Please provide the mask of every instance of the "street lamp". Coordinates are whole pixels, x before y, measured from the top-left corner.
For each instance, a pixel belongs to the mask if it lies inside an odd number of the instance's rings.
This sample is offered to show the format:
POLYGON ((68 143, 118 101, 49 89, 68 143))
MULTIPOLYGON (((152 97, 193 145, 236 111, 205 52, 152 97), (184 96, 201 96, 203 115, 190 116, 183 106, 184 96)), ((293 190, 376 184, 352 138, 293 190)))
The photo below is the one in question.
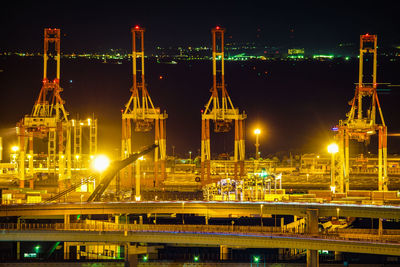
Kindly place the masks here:
POLYGON ((135 201, 140 201, 141 199, 141 195, 140 191, 141 191, 140 185, 141 186, 140 182, 141 174, 141 169, 140 164, 141 166, 141 161, 143 161, 145 160, 144 156, 138 158, 135 163, 136 167, 135 182, 135 201))
POLYGON ((94 158, 93 163, 92 165, 95 170, 101 173, 102 172, 107 169, 110 163, 110 161, 108 157, 104 155, 98 155, 98 156, 94 158))
POLYGON ((335 155, 339 150, 338 145, 335 143, 330 143, 332 144, 328 145, 328 151, 331 155, 331 184, 330 186, 332 193, 335 193, 336 186, 335 185, 335 176, 334 172, 335 166, 335 155))
POLYGON ((261 132, 262 131, 258 128, 254 130, 254 134, 256 135, 256 141, 255 145, 256 149, 256 154, 255 158, 258 159, 259 159, 259 144, 260 146, 259 141, 259 136, 261 132))
POLYGON ((189 159, 191 162, 191 159, 192 151, 189 151, 189 159))
MULTIPOLYGON (((95 171, 99 173, 99 178, 96 177, 98 176, 94 176, 93 183, 93 188, 94 190, 96 183, 96 179, 97 181, 101 180, 101 176, 104 171, 109 167, 110 163, 110 161, 108 157, 104 155, 98 155, 95 157, 93 157, 93 159, 91 163, 91 168, 95 171)), ((84 191, 89 191, 89 190, 86 184, 81 186, 81 190, 84 191)), ((77 160, 79 159, 79 155, 76 155, 77 160)))

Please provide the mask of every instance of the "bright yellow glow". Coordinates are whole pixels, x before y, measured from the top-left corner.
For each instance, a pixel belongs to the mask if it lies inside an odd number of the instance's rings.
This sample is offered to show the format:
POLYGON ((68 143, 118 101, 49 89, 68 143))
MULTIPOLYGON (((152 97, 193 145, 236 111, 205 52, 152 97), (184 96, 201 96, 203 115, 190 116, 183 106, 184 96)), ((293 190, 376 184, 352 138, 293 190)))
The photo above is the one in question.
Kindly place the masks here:
POLYGON ((79 155, 75 155, 75 157, 77 160, 81 157, 79 155))
POLYGON ((140 201, 141 200, 141 196, 135 196, 135 201, 140 201))
POLYGON ((94 157, 93 155, 90 155, 90 158, 91 160, 95 158, 94 157))
POLYGON ((75 120, 71 120, 73 128, 75 125, 75 120))
POLYGON ((93 168, 98 171, 101 172, 108 168, 110 161, 108 157, 104 155, 99 155, 94 159, 93 164, 93 168))
POLYGON ((28 157, 29 160, 31 157, 31 155, 26 156, 28 157))
POLYGON ((328 152, 332 154, 334 154, 338 152, 339 150, 338 145, 335 143, 330 143, 332 144, 328 145, 328 152))
POLYGON ((335 193, 335 186, 330 186, 331 192, 334 193, 335 193))
POLYGON ((254 134, 259 135, 261 132, 261 130, 257 128, 257 129, 254 130, 254 134))
POLYGON ((145 160, 144 157, 145 156, 140 156, 142 157, 137 158, 142 161, 145 160))
POLYGON ((91 124, 91 119, 89 119, 91 118, 87 119, 89 127, 91 124))
POLYGON ((20 147, 19 149, 19 146, 12 146, 11 149, 14 153, 15 152, 19 151, 20 147))
POLYGON ((83 126, 84 124, 85 123, 81 122, 80 125, 83 126))

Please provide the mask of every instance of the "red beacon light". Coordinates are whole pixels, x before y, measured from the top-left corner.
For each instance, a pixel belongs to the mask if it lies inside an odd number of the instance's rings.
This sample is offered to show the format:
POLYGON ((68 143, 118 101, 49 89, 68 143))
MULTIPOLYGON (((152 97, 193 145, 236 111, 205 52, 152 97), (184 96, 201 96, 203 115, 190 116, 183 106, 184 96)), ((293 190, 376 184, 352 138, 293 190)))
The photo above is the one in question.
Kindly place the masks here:
POLYGON ((219 30, 221 28, 218 26, 216 26, 216 30, 219 30))
POLYGON ((138 24, 137 26, 136 24, 135 29, 139 29, 140 28, 138 24))

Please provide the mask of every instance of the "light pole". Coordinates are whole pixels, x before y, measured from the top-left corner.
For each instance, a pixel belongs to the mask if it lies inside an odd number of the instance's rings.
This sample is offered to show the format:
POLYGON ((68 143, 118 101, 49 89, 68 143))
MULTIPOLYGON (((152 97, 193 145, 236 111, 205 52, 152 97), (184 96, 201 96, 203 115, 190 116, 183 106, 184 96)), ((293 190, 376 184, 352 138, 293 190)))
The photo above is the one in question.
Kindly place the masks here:
POLYGON ((191 162, 191 159, 192 151, 189 151, 189 159, 191 162))
POLYGON ((335 143, 330 143, 332 144, 328 145, 328 151, 331 155, 331 184, 330 186, 332 193, 335 193, 336 186, 335 183, 335 167, 335 155, 338 151, 338 145, 335 143))
POLYGON ((259 159, 259 136, 261 132, 262 131, 258 128, 254 130, 254 134, 256 135, 256 141, 255 145, 256 149, 256 153, 255 158, 258 159, 259 159))
MULTIPOLYGON (((103 155, 99 155, 95 157, 94 157, 92 162, 91 165, 92 169, 93 169, 99 173, 99 177, 97 178, 95 175, 94 181, 93 190, 95 189, 96 179, 98 180, 99 184, 100 184, 102 173, 108 168, 110 164, 110 160, 107 156, 103 155)), ((87 191, 89 191, 89 189, 87 186, 87 191)))
POLYGON ((140 186, 141 186, 140 182, 141 170, 140 166, 141 164, 140 162, 145 160, 143 156, 137 159, 135 163, 136 167, 135 180, 135 201, 140 201, 141 199, 141 192, 140 194, 141 189, 140 186))

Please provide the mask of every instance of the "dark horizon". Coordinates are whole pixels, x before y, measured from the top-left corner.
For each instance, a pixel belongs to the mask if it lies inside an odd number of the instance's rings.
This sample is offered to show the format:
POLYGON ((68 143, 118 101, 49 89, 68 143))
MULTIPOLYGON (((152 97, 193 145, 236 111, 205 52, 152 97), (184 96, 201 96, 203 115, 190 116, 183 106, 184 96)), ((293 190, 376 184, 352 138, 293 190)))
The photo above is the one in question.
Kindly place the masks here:
POLYGON ((367 33, 378 35, 381 46, 400 45, 400 28, 395 26, 399 24, 395 9, 391 3, 367 1, 362 3, 350 1, 343 4, 339 3, 302 3, 298 1, 288 1, 284 3, 270 3, 263 1, 252 1, 246 4, 239 1, 222 1, 217 4, 207 1, 191 6, 185 1, 163 1, 135 2, 115 1, 111 3, 90 1, 21 1, 4 4, 2 20, 0 50, 42 51, 43 28, 60 28, 62 35, 62 51, 67 52, 102 51, 107 49, 118 48, 130 50, 131 39, 130 28, 136 25, 147 28, 145 40, 147 49, 158 46, 197 46, 210 44, 210 29, 218 25, 227 28, 226 37, 229 42, 257 42, 272 46, 280 46, 284 45, 311 48, 329 48, 341 43, 358 43, 359 35, 367 33))

